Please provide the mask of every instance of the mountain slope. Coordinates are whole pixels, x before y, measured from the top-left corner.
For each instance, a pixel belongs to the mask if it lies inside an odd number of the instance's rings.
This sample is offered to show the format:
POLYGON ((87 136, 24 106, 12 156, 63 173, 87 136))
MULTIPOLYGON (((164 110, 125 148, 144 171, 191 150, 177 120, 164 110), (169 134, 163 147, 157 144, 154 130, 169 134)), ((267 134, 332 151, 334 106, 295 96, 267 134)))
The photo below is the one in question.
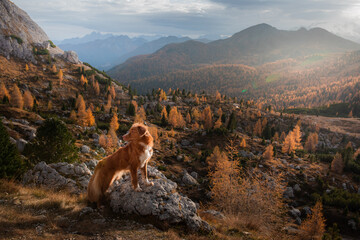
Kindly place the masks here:
POLYGON ((244 64, 254 66, 282 59, 306 56, 310 54, 340 52, 355 50, 360 49, 360 45, 345 39, 339 37, 323 29, 317 28, 308 30, 302 29, 295 31, 291 31, 279 30, 267 24, 259 24, 235 34, 231 37, 223 40, 219 40, 205 44, 193 41, 189 41, 184 43, 168 45, 151 55, 137 57, 130 59, 124 63, 109 70, 109 74, 121 82, 127 82, 146 77, 155 76, 177 70, 190 69, 202 64, 244 64))
POLYGON ((112 36, 105 39, 99 39, 92 41, 83 43, 75 44, 61 44, 59 45, 62 49, 67 50, 72 50, 77 52, 79 56, 82 61, 87 62, 100 69, 107 69, 112 66, 113 66, 115 61, 122 55, 134 50, 146 42, 146 40, 139 38, 132 38, 132 39, 127 36, 112 36))

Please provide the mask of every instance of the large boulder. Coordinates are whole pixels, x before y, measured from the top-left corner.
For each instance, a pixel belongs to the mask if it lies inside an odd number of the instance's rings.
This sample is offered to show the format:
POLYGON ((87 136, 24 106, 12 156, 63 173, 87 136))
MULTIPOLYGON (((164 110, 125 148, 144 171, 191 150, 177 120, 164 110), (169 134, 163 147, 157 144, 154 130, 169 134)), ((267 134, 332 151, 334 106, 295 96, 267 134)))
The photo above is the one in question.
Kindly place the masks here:
MULTIPOLYGON (((132 215, 136 215, 154 217, 161 223, 178 224, 184 223, 190 230, 209 232, 211 231, 211 226, 197 215, 197 210, 196 205, 192 200, 185 196, 183 196, 176 191, 177 185, 176 183, 166 178, 163 174, 153 167, 149 166, 148 169, 148 175, 153 178, 154 185, 149 187, 142 186, 143 192, 135 192, 132 187, 130 175, 128 175, 115 185, 113 190, 110 194, 110 205, 113 211, 117 213, 132 215)), ((138 175, 141 175, 140 170, 138 175)))
POLYGON ((27 171, 23 177, 23 184, 28 185, 42 186, 45 187, 58 190, 66 189, 73 193, 78 194, 86 192, 87 186, 91 176, 91 171, 87 167, 85 163, 77 164, 71 164, 63 162, 50 164, 46 164, 45 162, 40 162, 31 170, 27 171))

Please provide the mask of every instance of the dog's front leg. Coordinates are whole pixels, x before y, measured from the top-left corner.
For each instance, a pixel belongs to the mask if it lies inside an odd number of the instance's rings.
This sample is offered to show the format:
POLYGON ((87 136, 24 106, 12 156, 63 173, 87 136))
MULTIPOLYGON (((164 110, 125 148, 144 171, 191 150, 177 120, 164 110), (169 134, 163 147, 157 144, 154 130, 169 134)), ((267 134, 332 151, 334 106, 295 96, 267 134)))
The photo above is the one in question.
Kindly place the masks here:
POLYGON ((142 178, 146 186, 153 186, 154 184, 154 183, 149 181, 148 179, 147 170, 147 161, 146 161, 143 168, 141 168, 142 174, 142 178))
POLYGON ((138 192, 142 191, 142 190, 139 185, 138 183, 137 168, 131 168, 130 173, 131 173, 131 177, 133 188, 136 192, 138 192))

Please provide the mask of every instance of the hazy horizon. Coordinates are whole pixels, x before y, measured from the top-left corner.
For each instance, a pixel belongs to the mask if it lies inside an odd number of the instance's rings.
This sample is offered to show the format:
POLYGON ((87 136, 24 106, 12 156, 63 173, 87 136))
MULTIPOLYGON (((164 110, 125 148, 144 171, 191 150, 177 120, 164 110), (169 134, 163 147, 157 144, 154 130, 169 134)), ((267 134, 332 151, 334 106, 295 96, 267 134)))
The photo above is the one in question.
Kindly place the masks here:
POLYGON ((169 0, 129 0, 125 1, 105 0, 75 1, 65 0, 61 1, 57 0, 48 1, 42 0, 27 1, 23 0, 12 0, 15 4, 28 13, 45 31, 51 39, 59 41, 65 39, 83 36, 92 32, 111 33, 117 35, 127 35, 132 37, 141 35, 186 36, 195 38, 204 35, 218 35, 229 36, 246 28, 261 23, 266 23, 283 30, 296 30, 302 27, 308 28, 320 27, 347 39, 360 42, 360 3, 352 0, 339 2, 334 0, 329 1, 321 0, 292 1, 258 0, 251 1, 247 0, 195 0, 191 1, 169 0))

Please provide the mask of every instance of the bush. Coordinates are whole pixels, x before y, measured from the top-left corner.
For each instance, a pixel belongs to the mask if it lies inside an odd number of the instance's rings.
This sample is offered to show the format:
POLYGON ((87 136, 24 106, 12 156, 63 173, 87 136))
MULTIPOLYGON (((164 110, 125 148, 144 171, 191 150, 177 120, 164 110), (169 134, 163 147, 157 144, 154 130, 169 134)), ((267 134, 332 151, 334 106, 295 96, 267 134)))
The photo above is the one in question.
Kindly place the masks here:
POLYGON ((49 41, 50 45, 52 48, 56 48, 56 46, 50 39, 49 41))
POLYGON ((344 190, 340 189, 336 189, 328 193, 323 194, 323 199, 324 205, 327 205, 336 207, 341 208, 346 208, 346 206, 349 210, 354 212, 359 210, 360 208, 360 195, 359 195, 355 193, 350 193, 344 190))
POLYGON ((3 125, 1 119, 0 122, 0 178, 7 178, 16 177, 20 176, 24 169, 24 163, 21 158, 19 154, 15 145, 10 142, 9 136, 4 126, 3 125))
POLYGON ((10 35, 9 37, 16 40, 18 43, 18 44, 22 44, 23 42, 23 40, 19 37, 15 35, 10 35))
POLYGON ((51 163, 63 161, 66 162, 73 162, 79 158, 77 154, 78 150, 75 145, 75 141, 66 126, 63 122, 55 118, 51 118, 46 120, 37 130, 37 135, 34 140, 31 144, 27 145, 25 152, 29 158, 32 163, 37 163, 41 161, 45 161, 47 163, 51 163))

